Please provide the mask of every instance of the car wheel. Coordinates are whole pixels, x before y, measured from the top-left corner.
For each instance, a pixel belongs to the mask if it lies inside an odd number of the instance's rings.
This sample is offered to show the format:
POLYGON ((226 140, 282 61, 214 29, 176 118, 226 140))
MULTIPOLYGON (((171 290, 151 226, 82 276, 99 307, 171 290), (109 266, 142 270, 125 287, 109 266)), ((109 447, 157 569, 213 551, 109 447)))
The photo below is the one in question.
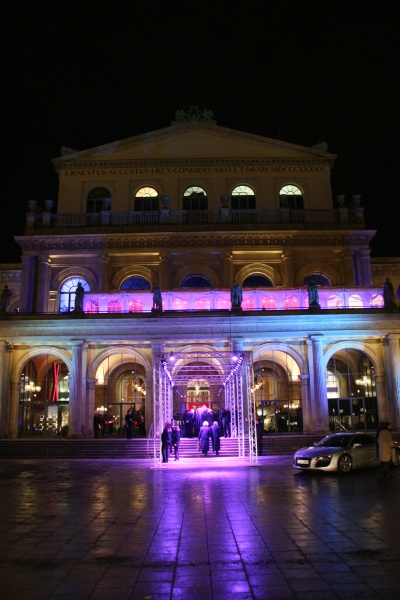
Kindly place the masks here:
POLYGON ((349 454, 343 454, 339 459, 338 464, 338 468, 339 472, 343 473, 347 473, 351 471, 352 467, 352 460, 349 454))

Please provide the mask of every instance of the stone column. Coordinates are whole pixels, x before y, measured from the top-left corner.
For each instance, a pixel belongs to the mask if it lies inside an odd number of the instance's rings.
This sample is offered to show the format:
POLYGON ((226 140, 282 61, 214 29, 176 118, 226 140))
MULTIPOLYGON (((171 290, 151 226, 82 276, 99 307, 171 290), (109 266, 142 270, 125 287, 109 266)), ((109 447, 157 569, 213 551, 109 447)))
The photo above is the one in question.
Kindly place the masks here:
POLYGON ((37 277, 36 300, 36 312, 41 313, 46 313, 48 310, 48 303, 50 283, 50 278, 51 268, 50 266, 51 260, 48 255, 42 255, 38 257, 38 272, 37 277))
POLYGON ((1 340, 0 345, 0 436, 3 436, 7 434, 7 423, 6 419, 7 411, 7 406, 9 402, 8 385, 8 354, 9 346, 7 342, 1 340))
POLYGON ((371 251, 368 247, 359 251, 359 258, 361 281, 359 285, 370 287, 372 285, 372 278, 370 256, 371 251))
POLYGON ((86 379, 86 419, 85 428, 86 438, 94 438, 93 421, 94 414, 95 410, 95 389, 96 379, 86 379))
POLYGON ((387 337, 389 345, 387 358, 389 391, 391 400, 392 410, 392 418, 390 420, 394 428, 397 429, 400 427, 400 334, 389 334, 387 337))
POLYGON ((309 336, 312 343, 312 357, 314 369, 313 378, 312 405, 312 409, 314 416, 314 423, 315 433, 325 434, 329 429, 329 415, 327 399, 326 381, 323 354, 323 338, 322 334, 309 336))
POLYGON ((84 407, 85 403, 86 381, 86 343, 82 340, 72 340, 72 369, 70 381, 69 427, 68 437, 78 438, 82 437, 82 432, 85 413, 84 407))
POLYGON ((166 291, 170 289, 171 284, 170 283, 170 261, 168 253, 164 252, 160 252, 159 257, 159 286, 162 291, 166 291))
POLYGON ((342 251, 343 271, 343 280, 344 278, 343 285, 346 286, 354 286, 356 283, 356 279, 354 269, 354 251, 352 250, 342 251))
POLYGON ((222 253, 222 268, 221 279, 222 287, 230 289, 232 285, 233 279, 233 271, 232 254, 229 250, 222 253))
POLYGON ((387 392, 387 379, 385 374, 375 374, 375 380, 377 397, 378 413, 378 418, 381 422, 381 420, 390 421, 390 409, 388 397, 387 392))
POLYGON ((20 381, 11 381, 11 392, 9 405, 8 416, 8 439, 18 439, 18 417, 19 409, 20 387, 20 381))
POLYGON ((29 313, 33 312, 34 306, 34 298, 36 279, 36 256, 24 255, 22 257, 21 274, 20 297, 20 311, 29 313))
POLYGON ((98 281, 98 292, 107 292, 109 288, 109 270, 110 258, 103 254, 98 257, 99 264, 98 281))
POLYGON ((361 276, 360 257, 358 249, 357 251, 354 251, 353 256, 354 277, 355 286, 356 285, 361 285, 360 280, 361 282, 361 276))
POLYGON ((303 421, 303 433, 310 433, 313 431, 312 412, 309 389, 309 375, 305 374, 300 376, 301 388, 301 401, 303 421))
POLYGON ((289 250, 285 250, 282 254, 282 271, 283 287, 294 287, 293 262, 293 252, 289 250))

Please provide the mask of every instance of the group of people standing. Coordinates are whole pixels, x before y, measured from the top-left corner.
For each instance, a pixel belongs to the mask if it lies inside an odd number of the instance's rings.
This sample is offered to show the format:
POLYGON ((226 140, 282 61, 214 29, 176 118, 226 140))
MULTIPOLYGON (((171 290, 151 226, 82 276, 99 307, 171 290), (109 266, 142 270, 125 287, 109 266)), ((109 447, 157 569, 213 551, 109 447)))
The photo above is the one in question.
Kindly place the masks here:
POLYGON ((198 438, 202 426, 205 420, 210 424, 217 422, 221 429, 221 433, 222 437, 229 438, 231 437, 231 413, 227 406, 218 411, 214 410, 204 405, 200 407, 189 409, 182 416, 183 429, 182 434, 183 437, 194 438, 192 437, 198 438))
POLYGON ((126 434, 127 439, 132 439, 134 431, 140 436, 146 436, 146 426, 143 411, 139 410, 135 412, 133 408, 129 408, 125 416, 125 420, 126 434))
MULTIPOLYGON (((180 460, 179 451, 181 435, 180 426, 176 423, 166 422, 161 435, 161 443, 162 463, 168 463, 173 455, 176 462, 180 460)), ((210 427, 208 421, 204 421, 198 433, 198 448, 205 457, 210 451, 210 441, 212 452, 218 456, 221 448, 221 443, 222 431, 220 426, 216 420, 210 427)))

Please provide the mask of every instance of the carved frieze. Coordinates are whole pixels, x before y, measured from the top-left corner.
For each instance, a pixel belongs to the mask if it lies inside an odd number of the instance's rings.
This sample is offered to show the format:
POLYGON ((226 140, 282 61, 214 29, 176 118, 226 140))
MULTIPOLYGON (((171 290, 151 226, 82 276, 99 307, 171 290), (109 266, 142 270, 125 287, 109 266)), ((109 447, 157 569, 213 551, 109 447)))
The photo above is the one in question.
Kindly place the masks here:
POLYGON ((309 246, 340 247, 355 247, 368 245, 370 238, 363 232, 339 233, 335 232, 328 236, 325 232, 318 233, 314 232, 297 234, 289 233, 241 233, 235 232, 222 234, 191 232, 159 236, 155 233, 149 234, 118 234, 67 236, 46 236, 39 238, 32 236, 16 237, 17 241, 23 249, 24 253, 41 254, 45 252, 58 252, 73 253, 77 251, 89 252, 94 251, 137 249, 201 248, 220 247, 218 248, 265 247, 309 246))

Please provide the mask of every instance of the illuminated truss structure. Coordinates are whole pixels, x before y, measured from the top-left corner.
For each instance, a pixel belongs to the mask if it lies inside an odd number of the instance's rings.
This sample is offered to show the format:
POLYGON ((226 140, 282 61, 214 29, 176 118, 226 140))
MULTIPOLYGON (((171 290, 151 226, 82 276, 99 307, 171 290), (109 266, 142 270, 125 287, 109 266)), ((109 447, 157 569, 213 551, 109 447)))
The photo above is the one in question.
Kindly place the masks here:
POLYGON ((210 386, 219 386, 219 393, 231 415, 231 437, 238 439, 238 457, 243 459, 246 455, 246 439, 248 434, 249 460, 251 465, 257 464, 257 450, 255 416, 255 400, 253 390, 253 366, 252 353, 243 351, 235 352, 212 352, 202 351, 200 352, 155 353, 153 377, 154 383, 154 461, 156 466, 161 465, 161 433, 166 422, 171 422, 173 415, 173 391, 182 388, 186 388, 195 381, 205 382, 210 386))

